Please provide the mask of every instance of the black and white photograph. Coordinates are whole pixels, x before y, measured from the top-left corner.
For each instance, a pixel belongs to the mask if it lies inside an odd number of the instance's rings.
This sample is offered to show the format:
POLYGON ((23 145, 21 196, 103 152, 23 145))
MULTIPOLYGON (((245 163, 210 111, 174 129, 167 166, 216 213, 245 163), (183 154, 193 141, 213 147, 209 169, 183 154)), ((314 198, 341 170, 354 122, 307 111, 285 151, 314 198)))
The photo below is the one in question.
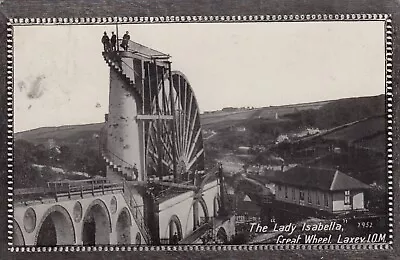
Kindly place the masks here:
POLYGON ((389 243, 389 181, 387 155, 388 146, 386 24, 385 19, 302 21, 277 21, 261 16, 248 16, 235 21, 224 17, 216 17, 211 21, 177 23, 131 23, 111 22, 103 24, 26 24, 15 25, 13 29, 13 52, 14 80, 13 95, 14 131, 13 156, 13 246, 22 247, 118 245, 151 246, 174 245, 380 245, 389 243))

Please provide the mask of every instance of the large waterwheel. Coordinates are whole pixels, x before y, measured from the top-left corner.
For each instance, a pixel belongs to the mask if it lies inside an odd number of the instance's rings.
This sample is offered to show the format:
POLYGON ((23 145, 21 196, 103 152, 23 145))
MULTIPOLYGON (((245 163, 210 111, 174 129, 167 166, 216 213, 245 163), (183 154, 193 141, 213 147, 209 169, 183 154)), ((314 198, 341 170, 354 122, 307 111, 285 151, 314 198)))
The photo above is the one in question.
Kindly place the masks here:
POLYGON ((159 116, 160 120, 153 120, 148 123, 146 134, 146 148, 147 172, 149 178, 156 178, 164 181, 185 182, 192 182, 197 175, 204 171, 204 151, 200 120, 200 112, 196 98, 188 80, 181 72, 175 71, 167 71, 161 74, 159 82, 156 83, 157 89, 154 93, 150 95, 150 114, 159 116))

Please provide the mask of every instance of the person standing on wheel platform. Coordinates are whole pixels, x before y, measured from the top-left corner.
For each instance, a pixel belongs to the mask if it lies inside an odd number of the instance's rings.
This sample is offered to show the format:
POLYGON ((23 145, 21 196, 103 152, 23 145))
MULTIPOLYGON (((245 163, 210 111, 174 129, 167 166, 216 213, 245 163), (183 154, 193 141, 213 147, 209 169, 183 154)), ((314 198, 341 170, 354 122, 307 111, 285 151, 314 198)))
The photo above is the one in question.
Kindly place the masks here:
POLYGON ((116 51, 117 37, 114 33, 115 32, 112 32, 111 41, 111 49, 112 51, 116 51))
POLYGON ((123 35, 122 44, 121 42, 121 46, 126 52, 128 49, 128 43, 130 39, 130 36, 128 31, 125 31, 127 32, 123 35))
POLYGON ((101 40, 102 44, 103 42, 104 52, 108 52, 110 49, 110 40, 106 32, 104 32, 104 34, 101 40))

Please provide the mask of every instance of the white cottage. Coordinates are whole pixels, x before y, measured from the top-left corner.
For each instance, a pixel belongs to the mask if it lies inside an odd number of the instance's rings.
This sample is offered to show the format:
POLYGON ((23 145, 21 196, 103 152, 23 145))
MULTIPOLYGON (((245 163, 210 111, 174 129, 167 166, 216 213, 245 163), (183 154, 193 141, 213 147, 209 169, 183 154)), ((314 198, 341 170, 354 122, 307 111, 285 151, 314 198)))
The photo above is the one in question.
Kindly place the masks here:
POLYGON ((356 210, 365 210, 364 199, 364 192, 371 187, 354 178, 335 169, 328 169, 311 167, 297 166, 285 172, 275 172, 273 176, 268 177, 270 183, 275 184, 275 196, 276 200, 284 202, 317 209, 327 211, 333 213, 356 210))

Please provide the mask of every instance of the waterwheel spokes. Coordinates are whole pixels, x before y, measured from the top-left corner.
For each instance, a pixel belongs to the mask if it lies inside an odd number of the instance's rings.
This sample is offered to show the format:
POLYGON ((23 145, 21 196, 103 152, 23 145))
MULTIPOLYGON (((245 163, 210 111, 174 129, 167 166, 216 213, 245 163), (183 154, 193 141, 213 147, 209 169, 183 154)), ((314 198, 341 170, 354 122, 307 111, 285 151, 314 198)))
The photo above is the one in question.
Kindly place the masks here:
MULTIPOLYGON (((155 120, 149 124, 146 146, 147 154, 148 166, 157 170, 162 170, 164 166, 170 170, 177 169, 177 174, 183 174, 197 170, 203 170, 204 164, 201 160, 204 160, 204 152, 201 132, 199 112, 196 99, 189 83, 184 75, 179 72, 172 72, 172 75, 164 75, 164 80, 158 84, 157 91, 154 95, 151 101, 152 113, 160 116, 169 115, 173 116, 171 120, 155 120)), ((156 173, 158 176, 170 174, 166 172, 156 173)))

